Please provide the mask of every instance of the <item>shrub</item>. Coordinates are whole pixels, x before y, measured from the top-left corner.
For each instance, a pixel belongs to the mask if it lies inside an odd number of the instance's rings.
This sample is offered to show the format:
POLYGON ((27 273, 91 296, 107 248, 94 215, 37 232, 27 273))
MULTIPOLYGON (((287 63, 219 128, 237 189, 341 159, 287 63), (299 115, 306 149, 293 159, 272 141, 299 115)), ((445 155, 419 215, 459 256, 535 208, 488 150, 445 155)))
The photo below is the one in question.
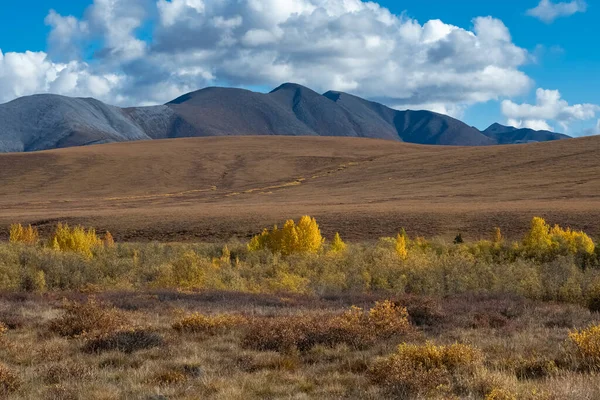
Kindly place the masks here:
POLYGON ((70 337, 74 337, 85 336, 93 334, 112 332, 123 328, 129 323, 124 315, 116 309, 97 302, 94 298, 90 298, 86 303, 70 302, 67 301, 63 306, 65 313, 60 317, 49 322, 49 330, 61 336, 70 337))
POLYGON ((153 331, 142 329, 130 329, 101 335, 91 339, 88 339, 82 350, 87 353, 100 353, 108 351, 118 351, 129 354, 138 351, 162 346, 164 343, 162 336, 153 331))
POLYGON ((173 329, 180 332, 199 333, 214 335, 222 333, 235 327, 243 325, 247 323, 247 319, 241 315, 227 314, 222 314, 211 316, 204 315, 200 313, 194 313, 183 317, 171 325, 173 329))
POLYGON ((51 385, 55 385, 67 380, 76 379, 80 380, 84 379, 92 374, 92 368, 86 365, 86 364, 70 361, 68 362, 62 362, 55 364, 53 364, 46 368, 42 375, 44 383, 51 385))
POLYGON ((96 247, 102 246, 103 242, 96 234, 94 229, 90 228, 86 231, 83 227, 77 226, 72 228, 65 224, 58 224, 58 225, 50 241, 50 245, 54 250, 64 252, 73 252, 81 254, 88 258, 92 258, 93 255, 92 250, 96 247))
POLYGON ((534 217, 532 220, 530 230, 525 237, 522 244, 527 255, 541 261, 547 261, 553 259, 559 255, 577 255, 581 257, 591 257, 595 251, 595 246, 593 241, 586 233, 579 231, 574 231, 569 228, 564 229, 557 225, 551 228, 542 217, 534 217))
POLYGON ((12 224, 10 228, 10 243, 19 243, 23 244, 34 245, 38 243, 39 239, 39 234, 38 230, 30 225, 25 229, 21 224, 12 224))
POLYGON ((108 231, 107 230, 104 236, 103 243, 106 248, 113 248, 115 245, 115 241, 113 235, 108 231))
POLYGON ((150 379, 150 383, 155 383, 162 386, 181 384, 186 382, 188 378, 183 372, 176 370, 167 369, 157 373, 150 379))
POLYGON ((515 394, 508 390, 499 388, 494 388, 491 392, 486 395, 485 400, 517 400, 517 398, 515 394))
POLYGON ((464 243, 464 239, 463 238, 462 233, 459 233, 455 238, 453 242, 456 245, 462 244, 464 243))
POLYGON ((21 379, 10 369, 6 366, 0 363, 0 394, 7 395, 18 390, 21 387, 22 383, 21 379))
POLYGON ((554 375, 559 371, 555 361, 542 357, 543 358, 535 357, 531 357, 529 358, 523 358, 517 361, 515 368, 515 373, 518 379, 522 380, 543 379, 554 375))
POLYGON ((497 244, 499 244, 503 242, 503 238, 501 230, 499 227, 495 227, 492 236, 492 243, 497 244))
POLYGON ((336 233, 333 240, 330 245, 329 250, 330 253, 343 253, 347 248, 347 246, 343 241, 339 233, 336 233))
POLYGON ((296 223, 292 220, 288 220, 284 225, 282 231, 275 226, 272 231, 264 230, 261 234, 256 236, 248 243, 248 251, 255 251, 265 249, 269 250, 274 253, 280 253, 283 255, 288 255, 296 253, 316 253, 320 251, 324 241, 317 223, 315 219, 308 216, 304 216, 296 223))
POLYGON ((428 396, 441 391, 448 391, 452 388, 454 380, 461 376, 472 376, 476 368, 482 362, 482 355, 480 351, 467 345, 455 344, 448 346, 437 346, 429 342, 424 345, 416 345, 404 344, 400 345, 395 353, 386 358, 381 359, 375 362, 370 371, 370 376, 375 383, 384 387, 402 397, 416 397, 420 395, 428 396))
POLYGON ((577 354, 583 366, 593 370, 600 370, 600 325, 595 325, 586 329, 570 331, 569 336, 570 341, 575 345, 577 354))
POLYGON ((265 318, 260 318, 250 321, 244 339, 244 346, 263 351, 287 351, 295 349, 306 351, 317 345, 332 346, 339 344, 346 344, 355 348, 360 348, 370 345, 375 341, 405 334, 411 330, 406 309, 388 301, 377 302, 372 309, 367 312, 357 307, 352 307, 342 315, 305 315, 265 318))

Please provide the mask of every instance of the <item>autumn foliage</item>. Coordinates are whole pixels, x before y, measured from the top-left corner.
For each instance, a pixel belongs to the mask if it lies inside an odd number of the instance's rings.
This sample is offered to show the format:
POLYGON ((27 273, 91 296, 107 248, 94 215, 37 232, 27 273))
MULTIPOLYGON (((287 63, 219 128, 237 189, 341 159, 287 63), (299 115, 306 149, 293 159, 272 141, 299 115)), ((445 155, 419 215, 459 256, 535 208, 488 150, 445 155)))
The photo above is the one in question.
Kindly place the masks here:
POLYGON ((26 228, 19 224, 13 224, 10 228, 10 239, 9 239, 11 243, 18 243, 32 245, 37 244, 39 240, 39 235, 38 230, 30 225, 26 228))
POLYGON ((70 227, 66 224, 58 224, 58 225, 50 242, 50 247, 57 251, 78 253, 91 258, 93 255, 92 251, 94 248, 103 246, 104 242, 97 236, 95 229, 92 228, 86 229, 80 226, 70 227))
POLYGON ((318 253, 322 248, 324 241, 317 223, 315 219, 308 216, 303 216, 296 224, 292 219, 286 222, 281 230, 276 226, 271 230, 265 229, 261 234, 254 237, 247 246, 250 251, 255 251, 265 249, 269 250, 274 253, 280 253, 283 255, 288 255, 298 253, 318 253))

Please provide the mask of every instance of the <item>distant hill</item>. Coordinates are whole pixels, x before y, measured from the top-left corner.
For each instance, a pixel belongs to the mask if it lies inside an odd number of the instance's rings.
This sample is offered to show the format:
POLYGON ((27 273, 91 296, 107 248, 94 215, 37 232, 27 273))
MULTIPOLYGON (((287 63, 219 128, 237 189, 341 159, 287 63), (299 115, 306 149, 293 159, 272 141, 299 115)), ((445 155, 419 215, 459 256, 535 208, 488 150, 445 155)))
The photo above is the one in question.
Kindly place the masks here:
POLYGON ((496 141, 499 144, 514 144, 519 143, 542 142, 568 139, 572 138, 570 136, 558 133, 547 131, 538 131, 526 128, 518 128, 506 126, 496 123, 495 123, 481 133, 496 141))
POLYGON ((565 135, 506 127, 496 124, 482 132, 448 116, 428 111, 400 111, 342 92, 330 91, 322 95, 300 85, 287 83, 266 94, 240 89, 211 87, 184 95, 164 105, 151 107, 118 108, 90 98, 72 98, 55 95, 37 95, 20 98, 0 106, 0 152, 24 152, 114 142, 188 137, 255 135, 318 136, 359 137, 385 139, 419 144, 473 146, 545 141, 569 138, 565 135))

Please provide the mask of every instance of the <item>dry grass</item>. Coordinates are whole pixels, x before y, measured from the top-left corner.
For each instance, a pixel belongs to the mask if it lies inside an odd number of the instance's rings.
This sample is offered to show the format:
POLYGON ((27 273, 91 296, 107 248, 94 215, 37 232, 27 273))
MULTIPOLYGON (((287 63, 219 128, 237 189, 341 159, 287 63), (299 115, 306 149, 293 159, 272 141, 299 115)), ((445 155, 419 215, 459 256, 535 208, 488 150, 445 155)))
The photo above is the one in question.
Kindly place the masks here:
POLYGON ((90 303, 80 293, 17 296, 0 294, 0 309, 13 309, 11 318, 19 318, 21 325, 6 331, 0 343, 0 357, 5 365, 0 370, 0 385, 7 399, 198 399, 261 399, 270 398, 361 399, 402 398, 525 400, 597 399, 600 393, 597 374, 589 368, 569 339, 569 333, 599 324, 600 317, 581 306, 542 302, 510 296, 487 296, 459 295, 441 299, 412 296, 397 297, 391 304, 378 295, 351 295, 320 297, 299 295, 279 296, 237 293, 157 291, 153 292, 108 292, 95 294, 94 307, 122 314, 132 326, 147 327, 72 338, 48 334, 48 324, 65 315, 63 296, 84 306, 90 303), (481 316, 497 314, 506 317, 506 325, 474 324, 481 316), (428 322, 416 326, 404 312, 404 306, 420 312, 419 320, 428 322), (241 321, 240 314, 250 323, 228 323, 213 330, 215 320, 241 321), (356 346, 356 335, 364 335, 368 331, 379 333, 356 346), (172 329, 184 320, 190 329, 172 329), (347 321, 353 321, 354 330, 347 327, 347 321), (362 310, 351 309, 352 305, 360 306, 362 310), (561 322, 567 314, 568 324, 561 322))

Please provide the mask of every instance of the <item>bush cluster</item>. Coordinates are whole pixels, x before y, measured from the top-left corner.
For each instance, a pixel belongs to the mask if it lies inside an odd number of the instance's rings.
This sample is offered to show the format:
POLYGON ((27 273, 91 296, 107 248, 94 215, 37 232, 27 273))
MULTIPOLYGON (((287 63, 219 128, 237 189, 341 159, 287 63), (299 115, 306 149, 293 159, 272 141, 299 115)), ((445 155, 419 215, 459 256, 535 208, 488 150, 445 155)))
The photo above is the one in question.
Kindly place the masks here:
POLYGON ((39 234, 38 230, 30 225, 25 229, 21 224, 13 224, 10 228, 10 237, 9 239, 10 243, 17 243, 30 245, 34 245, 38 243, 39 239, 39 234))
POLYGON ((49 322, 49 330, 61 336, 69 337, 73 338, 78 337, 110 333, 124 328, 129 325, 127 318, 117 309, 98 302, 93 298, 89 298, 87 302, 83 303, 66 301, 63 306, 64 310, 64 315, 49 322))
POLYGON ((330 346, 345 344, 355 348, 361 348, 369 345, 378 340, 404 335, 410 332, 410 326, 406 309, 389 301, 383 301, 376 304, 371 310, 367 311, 357 307, 353 307, 341 315, 299 315, 273 318, 265 317, 252 319, 247 328, 244 338, 244 346, 263 351, 288 351, 297 349, 302 352, 309 350, 317 345, 330 346))
POLYGON ((287 255, 298 253, 318 253, 322 248, 324 241, 317 223, 315 219, 308 216, 303 216, 296 224, 292 219, 286 222, 281 230, 276 226, 270 231, 266 229, 259 235, 255 236, 248 245, 249 251, 256 251, 266 249, 272 252, 287 255))
POLYGON ((444 393, 452 393, 455 381, 461 377, 474 375, 476 368, 480 365, 483 358, 482 354, 479 350, 467 345, 457 344, 446 346, 437 346, 431 343, 426 343, 425 345, 401 344, 395 353, 388 357, 377 361, 371 369, 370 374, 373 381, 378 384, 385 387, 396 395, 402 398, 413 398, 420 395, 427 396, 444 393))
POLYGON ((172 324, 173 329, 180 332, 197 333, 212 335, 222 333, 235 327, 241 326, 247 323, 247 319, 244 316, 231 314, 207 315, 199 313, 195 313, 184 316, 172 324))

